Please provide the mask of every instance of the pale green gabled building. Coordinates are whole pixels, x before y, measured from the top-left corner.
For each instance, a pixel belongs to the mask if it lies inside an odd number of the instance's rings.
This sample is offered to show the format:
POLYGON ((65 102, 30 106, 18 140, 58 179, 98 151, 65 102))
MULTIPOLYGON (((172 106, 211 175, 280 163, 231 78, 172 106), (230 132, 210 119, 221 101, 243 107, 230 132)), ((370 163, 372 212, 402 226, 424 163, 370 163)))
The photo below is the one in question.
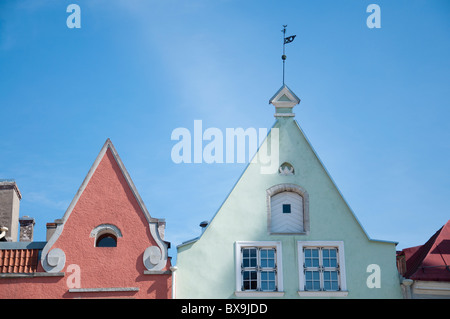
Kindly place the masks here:
POLYGON ((220 208, 199 237, 177 246, 177 269, 175 276, 175 298, 402 298, 398 272, 396 266, 396 243, 371 239, 366 233, 321 162, 294 117, 293 108, 301 100, 284 84, 269 102, 275 106, 276 121, 253 161, 249 164, 220 208), (274 170, 267 170, 269 164, 259 159, 270 150, 276 155, 276 141, 279 145, 278 159, 272 156, 270 164, 277 165, 274 170))

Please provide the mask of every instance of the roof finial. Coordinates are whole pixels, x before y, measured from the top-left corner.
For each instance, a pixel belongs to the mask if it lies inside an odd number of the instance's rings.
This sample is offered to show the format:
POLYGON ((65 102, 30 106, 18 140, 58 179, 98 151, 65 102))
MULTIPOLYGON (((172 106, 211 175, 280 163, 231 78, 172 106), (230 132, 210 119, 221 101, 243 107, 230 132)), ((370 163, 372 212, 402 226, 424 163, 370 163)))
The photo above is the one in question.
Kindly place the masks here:
POLYGON ((285 84, 285 62, 286 58, 285 51, 285 44, 287 44, 291 42, 295 39, 296 35, 286 37, 286 29, 287 25, 283 25, 283 31, 282 29, 283 35, 283 53, 282 57, 283 65, 283 87, 285 84))

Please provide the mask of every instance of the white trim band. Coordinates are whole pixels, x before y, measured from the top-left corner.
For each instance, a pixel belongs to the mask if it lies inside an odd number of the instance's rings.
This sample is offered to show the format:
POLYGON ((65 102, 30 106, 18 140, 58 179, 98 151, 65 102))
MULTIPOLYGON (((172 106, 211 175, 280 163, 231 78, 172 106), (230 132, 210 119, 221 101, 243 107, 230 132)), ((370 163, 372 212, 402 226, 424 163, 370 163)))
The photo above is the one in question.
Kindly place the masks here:
POLYGON ((135 292, 139 291, 139 287, 112 287, 110 288, 73 288, 69 289, 69 292, 75 293, 82 292, 82 293, 87 292, 135 292))

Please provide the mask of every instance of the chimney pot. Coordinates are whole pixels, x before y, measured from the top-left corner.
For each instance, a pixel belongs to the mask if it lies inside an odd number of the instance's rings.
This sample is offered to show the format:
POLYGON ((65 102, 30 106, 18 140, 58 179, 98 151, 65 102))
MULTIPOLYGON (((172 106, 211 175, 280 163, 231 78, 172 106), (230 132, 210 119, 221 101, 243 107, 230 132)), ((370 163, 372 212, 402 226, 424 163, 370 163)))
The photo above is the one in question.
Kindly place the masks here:
POLYGON ((19 241, 33 241, 33 237, 35 221, 34 218, 28 216, 24 216, 20 218, 19 217, 20 230, 19 241))

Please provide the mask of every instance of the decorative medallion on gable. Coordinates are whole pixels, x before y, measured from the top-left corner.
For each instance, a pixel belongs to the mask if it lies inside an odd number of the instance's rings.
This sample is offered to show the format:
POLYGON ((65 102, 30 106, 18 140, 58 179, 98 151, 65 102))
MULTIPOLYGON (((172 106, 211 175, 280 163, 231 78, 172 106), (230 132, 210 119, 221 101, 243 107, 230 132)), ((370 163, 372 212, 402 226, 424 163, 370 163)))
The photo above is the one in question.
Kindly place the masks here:
POLYGON ((290 176, 295 175, 295 170, 293 166, 289 163, 287 162, 285 162, 280 166, 278 171, 279 175, 284 176, 290 176))

